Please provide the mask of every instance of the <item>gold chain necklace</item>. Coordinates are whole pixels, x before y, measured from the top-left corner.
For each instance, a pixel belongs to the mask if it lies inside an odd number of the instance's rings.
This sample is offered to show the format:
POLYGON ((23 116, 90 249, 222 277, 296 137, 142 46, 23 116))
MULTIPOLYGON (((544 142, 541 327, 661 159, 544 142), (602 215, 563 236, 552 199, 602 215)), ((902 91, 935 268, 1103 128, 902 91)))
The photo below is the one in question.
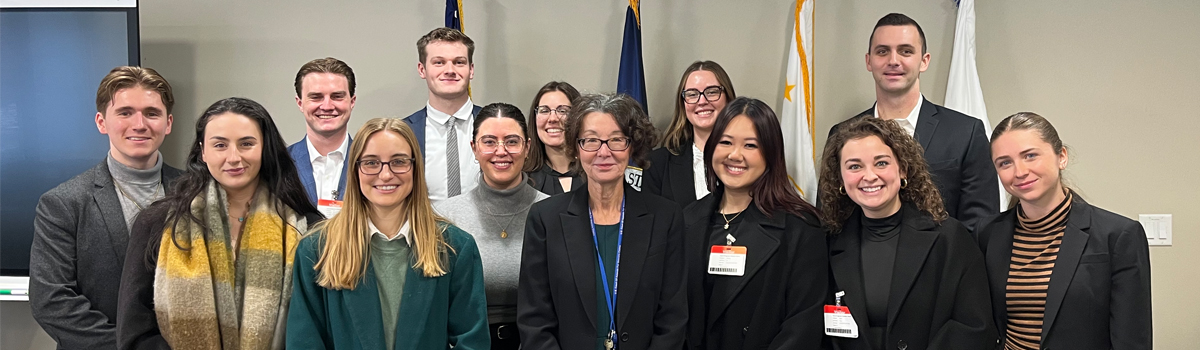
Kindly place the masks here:
POLYGON ((725 213, 721 213, 722 217, 725 222, 724 226, 722 227, 726 230, 728 230, 731 222, 737 218, 745 210, 741 211, 740 211, 733 216, 733 218, 729 218, 725 213))
MULTIPOLYGON (((127 194, 111 174, 110 173, 110 178, 120 194, 130 201, 133 202, 138 209, 140 211, 144 209, 142 205, 137 201, 127 194)), ((155 185, 155 191, 150 198, 152 203, 158 195, 162 188, 161 183, 162 183, 161 178, 155 185)))
MULTIPOLYGON (((512 223, 515 219, 522 211, 526 211, 532 204, 531 202, 530 205, 526 206, 523 210, 512 213, 508 223, 501 227, 500 238, 505 239, 508 237, 507 229, 512 223)), ((493 214, 490 208, 486 205, 485 201, 480 201, 480 205, 488 215, 495 224, 499 227, 499 219, 496 218, 498 215, 493 214)))

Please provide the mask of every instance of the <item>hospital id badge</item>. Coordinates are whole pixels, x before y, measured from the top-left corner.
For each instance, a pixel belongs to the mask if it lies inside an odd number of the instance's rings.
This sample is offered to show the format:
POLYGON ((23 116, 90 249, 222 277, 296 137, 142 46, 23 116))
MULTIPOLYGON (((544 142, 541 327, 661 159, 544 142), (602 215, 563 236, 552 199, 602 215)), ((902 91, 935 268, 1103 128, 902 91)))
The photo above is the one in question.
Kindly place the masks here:
POLYGON ((744 276, 747 254, 747 248, 743 246, 722 246, 714 245, 711 249, 710 257, 707 270, 709 274, 717 275, 736 276, 744 276))
POLYGON ((849 338, 858 338, 858 328, 847 306, 829 305, 824 305, 824 327, 826 335, 831 336, 849 338))
POLYGON ((338 213, 342 209, 343 201, 338 200, 324 199, 319 199, 318 202, 318 210, 327 218, 331 218, 338 213))

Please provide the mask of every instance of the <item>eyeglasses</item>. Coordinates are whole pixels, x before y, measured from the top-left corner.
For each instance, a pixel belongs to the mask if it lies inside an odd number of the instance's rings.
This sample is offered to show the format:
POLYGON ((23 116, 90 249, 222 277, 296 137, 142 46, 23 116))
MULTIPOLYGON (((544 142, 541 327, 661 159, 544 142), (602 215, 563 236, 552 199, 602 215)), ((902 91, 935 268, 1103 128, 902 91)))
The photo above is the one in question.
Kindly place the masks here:
POLYGON ((614 137, 609 139, 589 138, 582 138, 578 139, 578 143, 582 150, 589 152, 594 152, 599 150, 601 146, 607 144, 611 151, 622 151, 628 149, 631 143, 631 139, 628 137, 614 137))
POLYGON ((687 104, 695 104, 699 102, 701 95, 709 102, 715 102, 720 100, 725 89, 720 86, 709 86, 702 91, 695 89, 689 89, 682 91, 681 96, 687 104))
POLYGON ((412 170, 413 158, 395 158, 387 162, 383 162, 375 159, 363 160, 358 161, 359 169, 362 174, 367 175, 377 175, 381 173, 384 165, 387 165, 392 173, 397 174, 405 174, 412 170))
POLYGON ((549 116, 552 112, 555 113, 561 117, 566 117, 569 113, 572 107, 563 105, 556 108, 552 110, 549 106, 543 105, 537 107, 536 112, 538 115, 545 116, 549 116))
MULTIPOLYGON (((494 154, 500 147, 501 143, 494 136, 486 136, 475 142, 484 154, 494 154)), ((508 137, 503 140, 503 147, 508 154, 518 154, 522 152, 524 147, 524 139, 519 137, 514 136, 512 137, 508 137)))

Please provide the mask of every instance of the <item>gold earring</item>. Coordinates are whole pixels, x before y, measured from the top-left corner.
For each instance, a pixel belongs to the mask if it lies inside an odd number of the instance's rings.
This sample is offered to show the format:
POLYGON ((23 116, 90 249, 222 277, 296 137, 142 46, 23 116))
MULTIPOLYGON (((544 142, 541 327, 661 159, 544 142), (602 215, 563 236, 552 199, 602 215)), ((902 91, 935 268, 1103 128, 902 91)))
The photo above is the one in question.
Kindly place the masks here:
POLYGON ((839 186, 839 191, 838 189, 839 194, 846 195, 845 187, 843 186, 839 186))
POLYGON ((901 187, 900 185, 901 189, 902 189, 906 188, 908 184, 908 180, 906 178, 902 178, 900 181, 901 187))

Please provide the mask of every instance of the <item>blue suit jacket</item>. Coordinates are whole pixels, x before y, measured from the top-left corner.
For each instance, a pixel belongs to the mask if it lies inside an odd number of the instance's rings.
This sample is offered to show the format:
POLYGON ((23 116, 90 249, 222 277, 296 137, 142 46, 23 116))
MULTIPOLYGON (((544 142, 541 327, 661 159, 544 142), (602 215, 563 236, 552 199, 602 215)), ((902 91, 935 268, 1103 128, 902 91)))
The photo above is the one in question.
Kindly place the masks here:
MULTIPOLYGON (((422 155, 426 155, 425 148, 425 130, 427 114, 426 108, 422 108, 402 120, 412 128, 416 137, 422 155)), ((479 115, 481 108, 479 105, 474 105, 472 112, 472 116, 479 115)))
MULTIPOLYGON (((314 206, 318 205, 318 197, 315 186, 315 180, 307 146, 306 137, 299 141, 289 146, 288 151, 297 168, 302 183, 309 200, 314 206)), ((343 164, 343 171, 340 177, 336 199, 343 200, 346 184, 346 176, 344 170, 348 169, 349 154, 346 154, 343 164)), ((348 143, 352 144, 353 140, 348 136, 348 143)))

